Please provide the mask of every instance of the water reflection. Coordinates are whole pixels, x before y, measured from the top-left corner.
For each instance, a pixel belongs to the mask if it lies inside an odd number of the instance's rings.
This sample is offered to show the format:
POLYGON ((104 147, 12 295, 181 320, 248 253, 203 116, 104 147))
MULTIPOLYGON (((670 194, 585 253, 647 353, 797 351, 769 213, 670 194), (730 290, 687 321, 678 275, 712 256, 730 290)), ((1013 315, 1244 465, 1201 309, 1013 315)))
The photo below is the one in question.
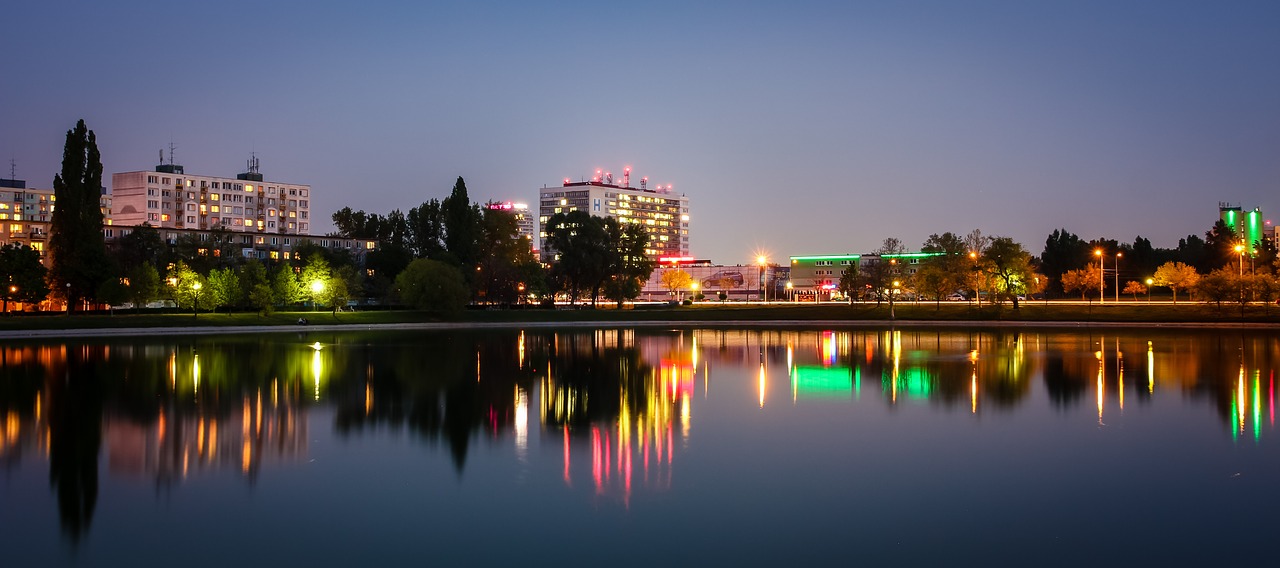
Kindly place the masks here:
POLYGON ((964 331, 841 330, 809 331, 719 329, 654 331, 602 329, 589 331, 496 331, 484 333, 358 333, 300 337, 273 335, 236 338, 153 338, 58 343, 12 342, 0 349, 0 459, 11 468, 27 459, 46 460, 64 534, 75 542, 90 529, 98 499, 101 457, 110 475, 145 479, 169 489, 200 473, 234 475, 252 485, 264 467, 308 459, 309 431, 314 408, 333 408, 333 432, 349 440, 407 431, 429 452, 441 447, 459 477, 475 444, 511 445, 517 462, 533 461, 532 448, 555 448, 560 483, 629 506, 635 491, 668 491, 710 405, 727 402, 765 417, 778 406, 844 405, 849 413, 865 412, 869 404, 897 412, 918 405, 972 417, 1006 412, 1036 400, 1064 415, 1086 414, 1100 426, 1163 395, 1211 404, 1227 437, 1257 440, 1275 431, 1277 337, 1258 333, 1089 333, 1006 330, 964 331))

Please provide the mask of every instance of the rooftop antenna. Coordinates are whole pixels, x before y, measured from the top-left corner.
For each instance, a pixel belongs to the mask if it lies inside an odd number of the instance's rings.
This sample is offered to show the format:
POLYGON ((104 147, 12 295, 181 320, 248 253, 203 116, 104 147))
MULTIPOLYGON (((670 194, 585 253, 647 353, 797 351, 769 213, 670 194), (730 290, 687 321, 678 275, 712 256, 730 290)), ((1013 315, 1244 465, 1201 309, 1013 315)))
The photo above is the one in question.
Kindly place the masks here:
POLYGON ((174 155, 174 151, 176 147, 171 140, 169 144, 169 164, 174 166, 175 162, 174 155))
POLYGON ((12 157, 10 163, 10 179, 16 180, 16 162, 12 157))

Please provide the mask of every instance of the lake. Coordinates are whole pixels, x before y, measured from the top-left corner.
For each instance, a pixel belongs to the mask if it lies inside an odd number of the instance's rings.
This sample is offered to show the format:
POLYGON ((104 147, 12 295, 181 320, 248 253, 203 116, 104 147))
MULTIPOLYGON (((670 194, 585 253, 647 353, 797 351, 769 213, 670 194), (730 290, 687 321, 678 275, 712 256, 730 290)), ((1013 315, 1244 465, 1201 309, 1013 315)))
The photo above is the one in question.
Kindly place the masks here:
POLYGON ((797 564, 1204 565, 1273 558, 1274 508, 1280 504, 1280 463, 1275 416, 1280 334, 1254 330, 966 329, 635 329, 604 327, 597 329, 518 329, 475 332, 329 332, 4 341, 0 356, 0 564, 7 566, 460 565, 524 563, 570 565, 793 565, 797 564))

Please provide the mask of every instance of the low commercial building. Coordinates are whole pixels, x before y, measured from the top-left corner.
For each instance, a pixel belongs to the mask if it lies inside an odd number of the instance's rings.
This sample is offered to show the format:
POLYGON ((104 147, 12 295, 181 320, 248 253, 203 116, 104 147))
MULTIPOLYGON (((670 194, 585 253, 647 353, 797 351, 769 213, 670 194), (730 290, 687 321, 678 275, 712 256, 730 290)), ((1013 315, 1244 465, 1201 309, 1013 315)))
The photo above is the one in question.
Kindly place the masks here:
POLYGON ((851 254, 796 256, 790 257, 790 290, 795 300, 817 302, 843 299, 843 295, 839 292, 839 284, 843 272, 853 265, 863 271, 880 262, 893 262, 896 266, 892 269, 894 273, 909 278, 915 274, 924 260, 942 253, 909 252, 894 254, 851 254))

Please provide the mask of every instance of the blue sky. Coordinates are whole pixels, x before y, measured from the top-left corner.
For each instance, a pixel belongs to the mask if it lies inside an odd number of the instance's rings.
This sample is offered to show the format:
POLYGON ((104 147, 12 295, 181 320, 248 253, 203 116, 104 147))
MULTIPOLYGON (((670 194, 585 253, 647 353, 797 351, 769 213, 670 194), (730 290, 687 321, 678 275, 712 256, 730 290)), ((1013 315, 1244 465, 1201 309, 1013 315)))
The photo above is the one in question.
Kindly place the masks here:
POLYGON ((1280 2, 654 2, 630 4, 490 2, 21 2, 7 9, 0 68, 6 83, 0 107, 0 154, 30 186, 51 188, 65 132, 81 117, 96 131, 107 173, 151 168, 171 140, 188 173, 233 176, 255 151, 268 179, 313 185, 313 216, 323 220, 342 206, 382 213, 446 196, 457 176, 465 177, 473 200, 508 199, 536 203, 537 188, 624 167, 690 196, 692 253, 722 263, 750 262, 761 249, 779 261, 790 255, 872 251, 888 236, 915 248, 932 232, 973 230, 1014 237, 1038 255, 1049 232, 1061 226, 1086 238, 1146 236, 1163 248, 1213 225, 1218 201, 1238 202, 1280 222, 1280 71, 1280 2))

